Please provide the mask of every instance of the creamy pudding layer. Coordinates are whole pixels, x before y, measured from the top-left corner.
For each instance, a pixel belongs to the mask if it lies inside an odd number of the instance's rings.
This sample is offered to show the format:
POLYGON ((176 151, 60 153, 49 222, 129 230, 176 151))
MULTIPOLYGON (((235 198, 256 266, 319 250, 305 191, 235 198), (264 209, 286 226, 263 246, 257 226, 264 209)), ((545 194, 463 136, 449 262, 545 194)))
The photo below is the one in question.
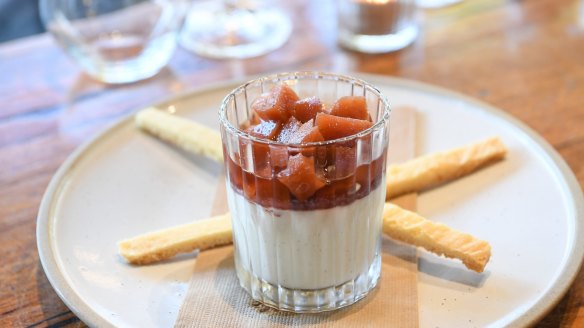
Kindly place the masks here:
POLYGON ((384 180, 380 185, 364 197, 356 200, 347 205, 324 209, 301 211, 266 208, 251 202, 229 185, 227 189, 231 214, 234 213, 233 222, 234 235, 239 265, 253 275, 272 284, 291 289, 300 289, 315 290, 340 285, 354 279, 368 270, 375 258, 379 253, 380 242, 381 220, 385 195, 384 180))

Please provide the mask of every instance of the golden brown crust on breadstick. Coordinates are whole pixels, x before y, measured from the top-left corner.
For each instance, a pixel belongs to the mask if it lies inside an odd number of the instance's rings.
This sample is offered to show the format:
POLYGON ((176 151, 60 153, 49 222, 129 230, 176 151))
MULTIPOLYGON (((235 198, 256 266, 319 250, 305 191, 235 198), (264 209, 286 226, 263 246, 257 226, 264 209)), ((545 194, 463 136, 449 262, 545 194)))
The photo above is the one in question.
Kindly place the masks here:
POLYGON ((203 250, 232 243, 232 232, 230 215, 228 213, 223 215, 210 218, 142 235, 122 241, 118 243, 119 252, 129 263, 136 264, 146 264, 156 262, 170 258, 180 253, 190 252, 196 249, 203 250))
MULTIPOLYGON (((490 257, 490 246, 487 242, 479 240, 468 234, 459 232, 444 225, 427 220, 420 216, 390 203, 385 204, 383 219, 383 231, 390 237, 412 245, 422 247, 436 254, 459 259, 469 268, 478 272, 482 272, 490 257)), ((202 250, 232 243, 232 229, 229 213, 183 225, 174 227, 125 240, 119 243, 119 252, 127 261, 133 264, 147 264, 170 258, 180 253, 190 252, 196 249, 202 250)))
MULTIPOLYGON (((506 155, 507 149, 498 137, 494 137, 476 143, 442 152, 435 153, 419 157, 404 163, 388 166, 386 199, 393 198, 409 192, 419 192, 432 187, 471 173, 476 170, 489 164, 502 159, 506 155)), ((216 131, 189 120, 152 108, 141 110, 136 116, 135 120, 138 127, 156 136, 187 151, 206 156, 219 162, 223 162, 222 144, 220 134, 216 131)))
POLYGON ((430 221, 415 213, 403 209, 396 205, 390 203, 386 203, 384 208, 383 219, 383 232, 394 239, 399 240, 412 245, 422 247, 431 252, 448 257, 462 260, 466 267, 477 272, 482 272, 491 255, 491 247, 488 242, 476 238, 469 234, 457 231, 443 224, 430 221))
POLYGON ((223 151, 220 133, 216 131, 193 121, 182 118, 154 108, 148 108, 138 112, 135 116, 135 123, 139 128, 148 132, 161 139, 190 152, 203 155, 223 164, 223 151))
POLYGON ((507 150, 505 146, 499 138, 493 137, 482 141, 446 151, 431 154, 419 157, 401 164, 392 165, 388 167, 387 176, 387 187, 386 200, 410 192, 419 192, 432 187, 471 173, 478 169, 496 161, 503 159, 506 154, 507 150))

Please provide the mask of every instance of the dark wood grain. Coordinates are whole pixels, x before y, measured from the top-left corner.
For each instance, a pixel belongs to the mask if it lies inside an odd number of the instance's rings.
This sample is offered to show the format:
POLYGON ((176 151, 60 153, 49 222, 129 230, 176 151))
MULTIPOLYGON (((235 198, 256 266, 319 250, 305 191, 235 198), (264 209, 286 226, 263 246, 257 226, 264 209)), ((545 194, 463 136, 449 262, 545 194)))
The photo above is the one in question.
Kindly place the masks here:
MULTIPOLYGON (((421 12, 422 33, 413 45, 399 52, 381 55, 367 55, 346 51, 338 47, 335 38, 334 1, 295 1, 289 9, 295 20, 294 35, 283 48, 264 56, 247 60, 213 60, 201 58, 179 49, 167 67, 155 77, 139 83, 123 86, 107 86, 89 79, 55 44, 47 34, 0 45, 0 246, 0 327, 55 327, 83 325, 60 300, 49 284, 38 259, 35 235, 36 216, 42 195, 51 177, 62 162, 75 148, 130 111, 213 82, 250 75, 296 70, 356 71, 408 78, 430 83, 476 97, 504 110, 524 122, 544 137, 562 155, 583 187, 584 180, 584 2, 576 0, 532 0, 528 1, 468 0, 459 5, 439 10, 421 12)), ((577 279, 556 307, 540 321, 537 327, 584 327, 584 271, 580 271, 577 279)))

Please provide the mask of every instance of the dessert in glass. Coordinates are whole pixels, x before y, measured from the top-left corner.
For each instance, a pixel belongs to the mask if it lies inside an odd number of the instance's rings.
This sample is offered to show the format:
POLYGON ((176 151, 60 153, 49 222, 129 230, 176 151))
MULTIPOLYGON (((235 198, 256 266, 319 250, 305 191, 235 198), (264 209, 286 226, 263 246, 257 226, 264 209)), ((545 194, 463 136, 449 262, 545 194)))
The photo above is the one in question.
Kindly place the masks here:
POLYGON ((352 304, 366 296, 377 284, 380 274, 381 217, 385 198, 385 178, 389 125, 389 106, 386 98, 373 86, 361 80, 341 75, 313 72, 282 73, 253 80, 235 89, 224 99, 220 111, 221 130, 226 168, 228 201, 233 223, 236 272, 241 285, 253 299, 280 310, 299 312, 319 312, 333 310, 352 304))

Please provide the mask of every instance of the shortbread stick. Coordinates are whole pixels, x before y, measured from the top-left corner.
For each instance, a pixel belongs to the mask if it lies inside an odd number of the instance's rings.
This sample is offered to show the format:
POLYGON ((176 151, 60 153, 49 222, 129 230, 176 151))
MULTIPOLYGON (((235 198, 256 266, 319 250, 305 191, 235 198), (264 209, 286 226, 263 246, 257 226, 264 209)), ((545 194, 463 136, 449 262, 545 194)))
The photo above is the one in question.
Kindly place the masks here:
POLYGON ((135 117, 135 123, 139 128, 148 132, 161 139, 192 153, 201 154, 209 158, 218 162, 223 163, 223 151, 221 137, 217 131, 190 120, 179 117, 154 108, 148 108, 138 112, 135 117))
POLYGON ((122 241, 118 243, 119 252, 129 263, 136 264, 146 264, 155 262, 170 258, 180 253, 190 252, 196 249, 203 250, 232 243, 232 232, 230 215, 228 213, 223 215, 210 218, 146 234, 122 241))
MULTIPOLYGON (((477 143, 443 152, 434 153, 399 164, 389 166, 387 174, 387 199, 411 192, 420 192, 432 187, 471 173, 480 168, 503 158, 507 152, 506 148, 499 138, 494 137, 477 143)), ((136 123, 138 127, 166 141, 192 153, 201 154, 219 162, 223 163, 222 145, 219 133, 197 123, 153 108, 140 111, 136 116, 136 123)))
POLYGON ((383 230, 385 234, 394 239, 423 248, 433 253, 451 258, 461 259, 466 267, 477 272, 482 272, 491 255, 491 247, 488 242, 476 238, 469 234, 457 231, 443 224, 430 221, 415 213, 403 209, 396 205, 387 202, 384 207, 383 220, 383 230))
POLYGON ((493 137, 488 139, 444 152, 439 152, 419 157, 401 164, 389 165, 387 173, 387 187, 386 200, 410 192, 419 192, 471 173, 478 169, 496 161, 503 159, 506 154, 507 150, 505 146, 498 137, 493 137))
MULTIPOLYGON (((462 260, 468 268, 481 273, 490 256, 490 247, 488 243, 476 239, 470 235, 453 230, 444 225, 429 221, 414 213, 402 209, 396 205, 386 203, 384 210, 383 225, 383 230, 388 236, 412 245, 422 247, 437 254, 462 260)), ((119 243, 119 252, 129 262, 133 264, 148 264, 169 258, 179 253, 189 252, 198 249, 206 249, 232 243, 232 231, 229 213, 225 215, 198 221, 125 240, 119 243)))

